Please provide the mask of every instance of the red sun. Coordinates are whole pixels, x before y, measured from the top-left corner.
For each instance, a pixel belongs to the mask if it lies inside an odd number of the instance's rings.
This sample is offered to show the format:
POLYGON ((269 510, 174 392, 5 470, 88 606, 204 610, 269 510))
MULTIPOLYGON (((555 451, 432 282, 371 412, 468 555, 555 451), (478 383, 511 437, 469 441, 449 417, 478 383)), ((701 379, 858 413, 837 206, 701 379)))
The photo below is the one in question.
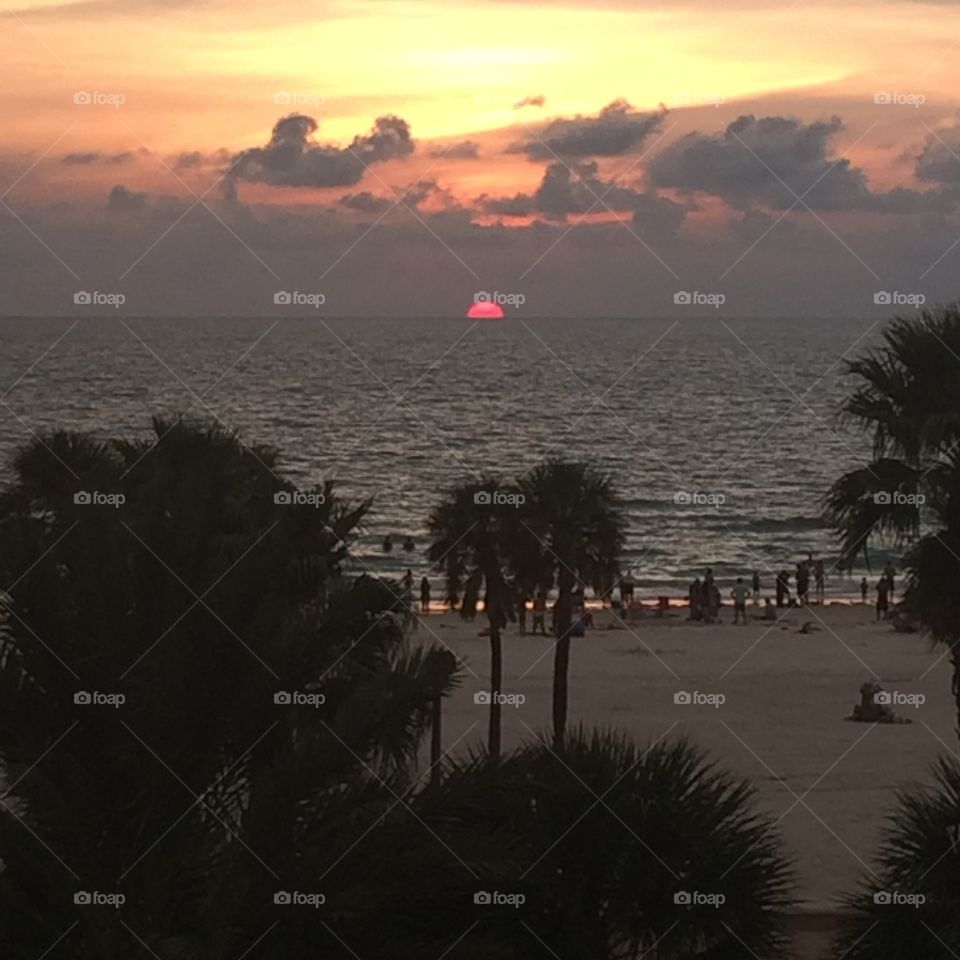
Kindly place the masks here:
POLYGON ((504 312, 501 306, 490 301, 479 301, 472 304, 468 312, 467 317, 473 319, 504 319, 504 312))

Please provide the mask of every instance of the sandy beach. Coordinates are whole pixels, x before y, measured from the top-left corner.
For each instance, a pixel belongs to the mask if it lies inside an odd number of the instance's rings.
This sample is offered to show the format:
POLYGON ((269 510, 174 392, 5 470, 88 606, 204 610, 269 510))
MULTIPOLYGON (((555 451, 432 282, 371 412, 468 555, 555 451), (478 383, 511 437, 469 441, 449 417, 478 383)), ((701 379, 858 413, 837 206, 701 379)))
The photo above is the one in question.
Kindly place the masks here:
MULTIPOLYGON (((930 782, 929 767, 939 753, 956 753, 949 659, 919 634, 895 633, 889 622, 875 623, 873 607, 829 604, 822 608, 790 609, 776 625, 756 620, 744 627, 731 625, 732 610, 724 609, 721 623, 711 625, 687 623, 685 611, 673 610, 666 620, 648 616, 622 629, 608 611, 598 615, 596 627, 574 643, 570 679, 572 724, 620 726, 642 742, 685 735, 709 750, 723 766, 755 783, 760 807, 776 819, 796 868, 801 911, 813 914, 836 911, 839 901, 870 868, 886 816, 893 810, 896 790, 930 782), (921 706, 899 705, 894 708, 910 725, 846 723, 862 683, 872 678, 890 692, 926 697, 921 706), (723 703, 676 704, 674 694, 681 693, 723 696, 723 703)), ((425 641, 435 637, 464 661, 464 683, 444 707, 444 749, 454 753, 486 736, 487 707, 474 702, 475 692, 488 690, 488 645, 482 617, 470 624, 449 613, 429 616, 414 637, 425 641)), ((503 709, 504 748, 549 729, 553 638, 519 636, 512 626, 504 637, 504 693, 522 695, 524 703, 503 709)), ((595 800, 585 791, 585 806, 595 800)))

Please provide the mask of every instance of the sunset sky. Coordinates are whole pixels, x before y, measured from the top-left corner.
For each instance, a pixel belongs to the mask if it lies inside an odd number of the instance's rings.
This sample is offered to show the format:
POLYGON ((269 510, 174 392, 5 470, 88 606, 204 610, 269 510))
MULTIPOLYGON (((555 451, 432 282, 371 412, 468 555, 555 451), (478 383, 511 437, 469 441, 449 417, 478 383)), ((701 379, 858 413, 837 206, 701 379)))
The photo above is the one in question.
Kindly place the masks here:
POLYGON ((743 315, 871 314, 876 291, 920 292, 930 300, 957 297, 960 224, 960 9, 947 3, 746 2, 722 6, 678 0, 672 3, 419 2, 412 0, 310 4, 83 0, 9 3, 1 6, 0 69, 6 94, 0 161, 0 313, 72 313, 74 290, 124 291, 131 314, 272 313, 272 290, 322 290, 333 315, 461 313, 477 290, 524 291, 529 314, 671 314, 676 290, 724 291, 726 312, 743 315))

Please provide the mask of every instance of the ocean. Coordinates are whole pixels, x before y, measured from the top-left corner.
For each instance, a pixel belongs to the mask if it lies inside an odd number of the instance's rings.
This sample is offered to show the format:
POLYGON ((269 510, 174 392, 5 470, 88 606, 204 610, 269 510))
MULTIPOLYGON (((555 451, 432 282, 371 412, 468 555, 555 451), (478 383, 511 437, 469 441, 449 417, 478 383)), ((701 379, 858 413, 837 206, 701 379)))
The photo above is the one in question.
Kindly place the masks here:
MULTIPOLYGON (((426 518, 446 486, 481 471, 520 476, 549 455, 583 459, 611 472, 628 509, 629 531, 626 557, 642 594, 677 593, 709 565, 722 581, 757 570, 769 590, 775 571, 812 553, 834 562, 837 542, 821 520, 824 494, 841 472, 870 460, 869 438, 839 418, 839 406, 850 386, 840 357, 858 355, 878 339, 880 328, 868 320, 532 319, 510 315, 506 320, 330 318, 320 315, 289 318, 120 319, 22 318, 0 320, 0 407, 0 459, 6 472, 12 452, 34 433, 61 426, 107 435, 148 435, 151 415, 184 411, 218 418, 249 443, 269 443, 282 451, 282 470, 303 487, 332 477, 343 496, 375 498, 353 564, 376 574, 425 573, 426 518), (387 533, 394 537, 394 552, 384 555, 380 544, 387 533), (412 535, 417 550, 405 554, 401 541, 412 535)), ((856 582, 830 575, 829 595, 852 595, 856 582)), ((874 571, 887 556, 882 550, 872 556, 874 571)))

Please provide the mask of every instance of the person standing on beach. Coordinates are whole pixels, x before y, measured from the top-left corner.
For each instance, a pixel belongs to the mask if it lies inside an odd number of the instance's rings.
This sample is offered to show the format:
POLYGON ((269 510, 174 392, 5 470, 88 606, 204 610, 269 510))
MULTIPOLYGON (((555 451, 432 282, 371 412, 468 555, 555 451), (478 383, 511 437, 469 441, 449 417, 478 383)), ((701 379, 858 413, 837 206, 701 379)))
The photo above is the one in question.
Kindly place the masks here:
POLYGON ((782 570, 776 576, 775 587, 776 601, 776 605, 779 609, 784 606, 786 597, 788 592, 787 583, 787 576, 786 571, 782 570))
POLYGON ((879 579, 876 589, 877 596, 876 603, 876 621, 887 618, 889 606, 889 581, 886 574, 879 579))
POLYGON ((620 580, 620 590, 621 606, 626 609, 633 603, 634 595, 635 582, 629 572, 620 580))
POLYGON ((825 582, 825 571, 824 564, 822 559, 816 559, 814 566, 815 587, 817 603, 822 606, 824 602, 825 582))
POLYGON ((536 636, 538 625, 542 635, 546 636, 545 619, 546 609, 547 605, 546 600, 546 595, 543 591, 539 591, 533 601, 532 634, 536 636))
POLYGON ((797 596, 798 604, 806 605, 808 603, 809 585, 809 568, 806 562, 797 563, 796 572, 797 596))
POLYGON ((421 613, 425 614, 430 612, 429 611, 431 591, 429 579, 425 576, 421 579, 420 588, 420 601, 421 613))
POLYGON ((703 616, 703 593, 701 581, 698 576, 690 585, 688 593, 690 608, 689 618, 694 621, 700 621, 703 616))
POLYGON ((759 605, 759 601, 761 592, 761 583, 758 571, 754 571, 752 578, 752 591, 754 602, 759 605))
POLYGON ((884 569, 884 575, 888 583, 890 599, 892 600, 895 592, 895 579, 896 571, 891 561, 888 561, 884 569))
POLYGON ((738 577, 735 585, 731 591, 731 596, 734 601, 734 626, 742 620, 742 625, 747 625, 746 600, 749 592, 747 587, 744 583, 742 577, 738 577))
POLYGON ((863 577, 861 581, 860 588, 862 601, 863 605, 867 603, 868 587, 868 582, 866 577, 863 577))

